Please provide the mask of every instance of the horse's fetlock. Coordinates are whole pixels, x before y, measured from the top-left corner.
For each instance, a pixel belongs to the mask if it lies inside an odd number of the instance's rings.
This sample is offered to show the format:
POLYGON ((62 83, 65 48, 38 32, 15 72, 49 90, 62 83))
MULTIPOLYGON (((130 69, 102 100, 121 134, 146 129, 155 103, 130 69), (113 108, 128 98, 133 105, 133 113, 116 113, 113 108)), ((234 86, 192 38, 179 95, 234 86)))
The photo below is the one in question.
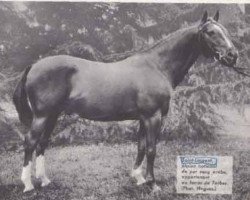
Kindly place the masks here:
POLYGON ((43 178, 44 175, 40 172, 36 172, 36 178, 39 179, 43 178))
POLYGON ((146 176, 146 182, 149 184, 153 185, 155 183, 155 179, 151 176, 146 176))

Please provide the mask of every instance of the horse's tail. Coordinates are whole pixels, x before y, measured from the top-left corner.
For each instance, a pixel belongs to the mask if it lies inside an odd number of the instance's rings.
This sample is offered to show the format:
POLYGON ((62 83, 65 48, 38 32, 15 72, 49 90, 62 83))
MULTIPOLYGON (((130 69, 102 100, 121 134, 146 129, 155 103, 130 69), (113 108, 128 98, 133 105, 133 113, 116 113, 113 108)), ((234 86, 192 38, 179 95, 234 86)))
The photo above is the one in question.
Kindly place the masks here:
POLYGON ((28 74, 31 68, 31 66, 29 67, 27 67, 20 81, 16 87, 13 96, 13 101, 19 116, 19 120, 25 125, 29 127, 31 124, 33 117, 32 111, 30 106, 28 102, 28 97, 27 95, 25 86, 27 78, 27 74, 28 74))

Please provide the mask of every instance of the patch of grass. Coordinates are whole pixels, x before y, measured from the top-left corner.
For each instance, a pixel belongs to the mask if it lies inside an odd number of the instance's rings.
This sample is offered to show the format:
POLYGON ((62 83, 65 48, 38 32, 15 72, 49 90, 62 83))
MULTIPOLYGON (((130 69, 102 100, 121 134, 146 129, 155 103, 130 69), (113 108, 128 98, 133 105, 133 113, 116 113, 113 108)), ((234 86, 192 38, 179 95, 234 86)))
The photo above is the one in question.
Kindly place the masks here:
POLYGON ((159 194, 155 195, 151 193, 147 185, 140 186, 136 186, 135 180, 130 177, 130 173, 136 156, 136 145, 131 143, 129 144, 105 145, 101 144, 97 145, 71 146, 50 148, 46 153, 47 169, 48 175, 52 181, 50 185, 44 188, 40 188, 40 182, 34 178, 35 190, 26 194, 22 193, 23 186, 20 180, 20 176, 22 167, 22 153, 7 152, 0 154, 0 164, 1 168, 0 183, 0 199, 12 200, 27 199, 65 200, 72 199, 76 200, 85 199, 90 200, 105 199, 109 200, 116 199, 122 200, 131 199, 148 200, 152 199, 201 200, 246 200, 250 193, 249 185, 250 175, 249 165, 250 157, 249 139, 229 138, 224 137, 212 143, 188 142, 174 140, 166 143, 162 142, 158 145, 157 156, 155 166, 155 173, 157 181, 162 190, 159 194), (234 173, 233 195, 198 195, 176 194, 175 184, 176 182, 176 155, 218 155, 223 156, 228 155, 234 157, 234 173))

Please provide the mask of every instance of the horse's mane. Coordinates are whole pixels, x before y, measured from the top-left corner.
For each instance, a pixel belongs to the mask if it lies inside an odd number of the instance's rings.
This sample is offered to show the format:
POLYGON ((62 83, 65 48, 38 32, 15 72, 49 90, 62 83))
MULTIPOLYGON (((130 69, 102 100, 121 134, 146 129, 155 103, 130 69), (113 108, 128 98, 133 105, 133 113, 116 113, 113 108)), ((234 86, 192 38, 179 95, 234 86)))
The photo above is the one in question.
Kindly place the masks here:
MULTIPOLYGON (((161 46, 166 46, 164 45, 173 39, 176 38, 180 38, 183 34, 183 33, 194 29, 197 28, 197 25, 192 25, 190 26, 176 30, 176 31, 170 33, 165 37, 161 39, 150 45, 147 45, 145 48, 137 50, 127 51, 123 53, 113 54, 112 53, 112 57, 114 57, 118 58, 116 61, 125 59, 133 55, 138 54, 143 54, 151 51, 152 50, 161 46)), ((103 58, 103 61, 110 62, 110 59, 112 63, 113 61, 110 57, 110 55, 103 58)))
POLYGON ((149 46, 144 49, 137 51, 137 53, 143 53, 148 52, 160 46, 161 46, 175 38, 180 38, 180 36, 182 36, 184 32, 186 32, 194 29, 197 28, 197 25, 192 25, 194 26, 190 26, 176 30, 177 31, 172 32, 165 37, 159 40, 150 46, 149 46))
MULTIPOLYGON (((150 46, 148 46, 144 49, 136 51, 138 52, 136 53, 141 53, 148 52, 154 49, 159 47, 159 46, 163 45, 173 39, 179 38, 184 35, 182 34, 185 32, 191 31, 197 29, 198 32, 199 26, 198 24, 197 26, 197 22, 196 22, 191 25, 187 27, 181 28, 175 31, 170 33, 165 37, 159 40, 150 46)), ((222 25, 214 20, 213 18, 209 17, 207 20, 207 21, 203 26, 207 23, 211 23, 215 24, 221 28, 224 32, 228 33, 227 29, 222 25)))

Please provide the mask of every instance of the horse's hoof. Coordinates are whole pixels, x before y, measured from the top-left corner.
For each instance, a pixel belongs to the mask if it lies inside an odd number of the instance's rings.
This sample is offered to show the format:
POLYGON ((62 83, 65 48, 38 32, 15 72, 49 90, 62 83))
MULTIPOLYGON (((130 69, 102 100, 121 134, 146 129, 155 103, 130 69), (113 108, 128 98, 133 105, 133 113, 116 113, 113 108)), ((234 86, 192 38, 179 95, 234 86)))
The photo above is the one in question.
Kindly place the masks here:
POLYGON ((146 181, 142 176, 138 181, 137 179, 137 186, 141 185, 147 182, 146 181))
POLYGON ((41 186, 44 187, 50 184, 52 182, 47 178, 45 178, 42 182, 41 186))
POLYGON ((131 177, 135 178, 137 180, 137 184, 138 186, 143 184, 147 182, 146 181, 142 174, 142 171, 140 167, 138 169, 134 170, 135 169, 132 170, 131 177))
POLYGON ((26 189, 23 190, 23 194, 24 193, 28 192, 34 189, 34 187, 35 186, 31 185, 24 188, 26 189))
POLYGON ((152 190, 153 193, 157 193, 161 191, 161 188, 156 184, 154 184, 152 190))

